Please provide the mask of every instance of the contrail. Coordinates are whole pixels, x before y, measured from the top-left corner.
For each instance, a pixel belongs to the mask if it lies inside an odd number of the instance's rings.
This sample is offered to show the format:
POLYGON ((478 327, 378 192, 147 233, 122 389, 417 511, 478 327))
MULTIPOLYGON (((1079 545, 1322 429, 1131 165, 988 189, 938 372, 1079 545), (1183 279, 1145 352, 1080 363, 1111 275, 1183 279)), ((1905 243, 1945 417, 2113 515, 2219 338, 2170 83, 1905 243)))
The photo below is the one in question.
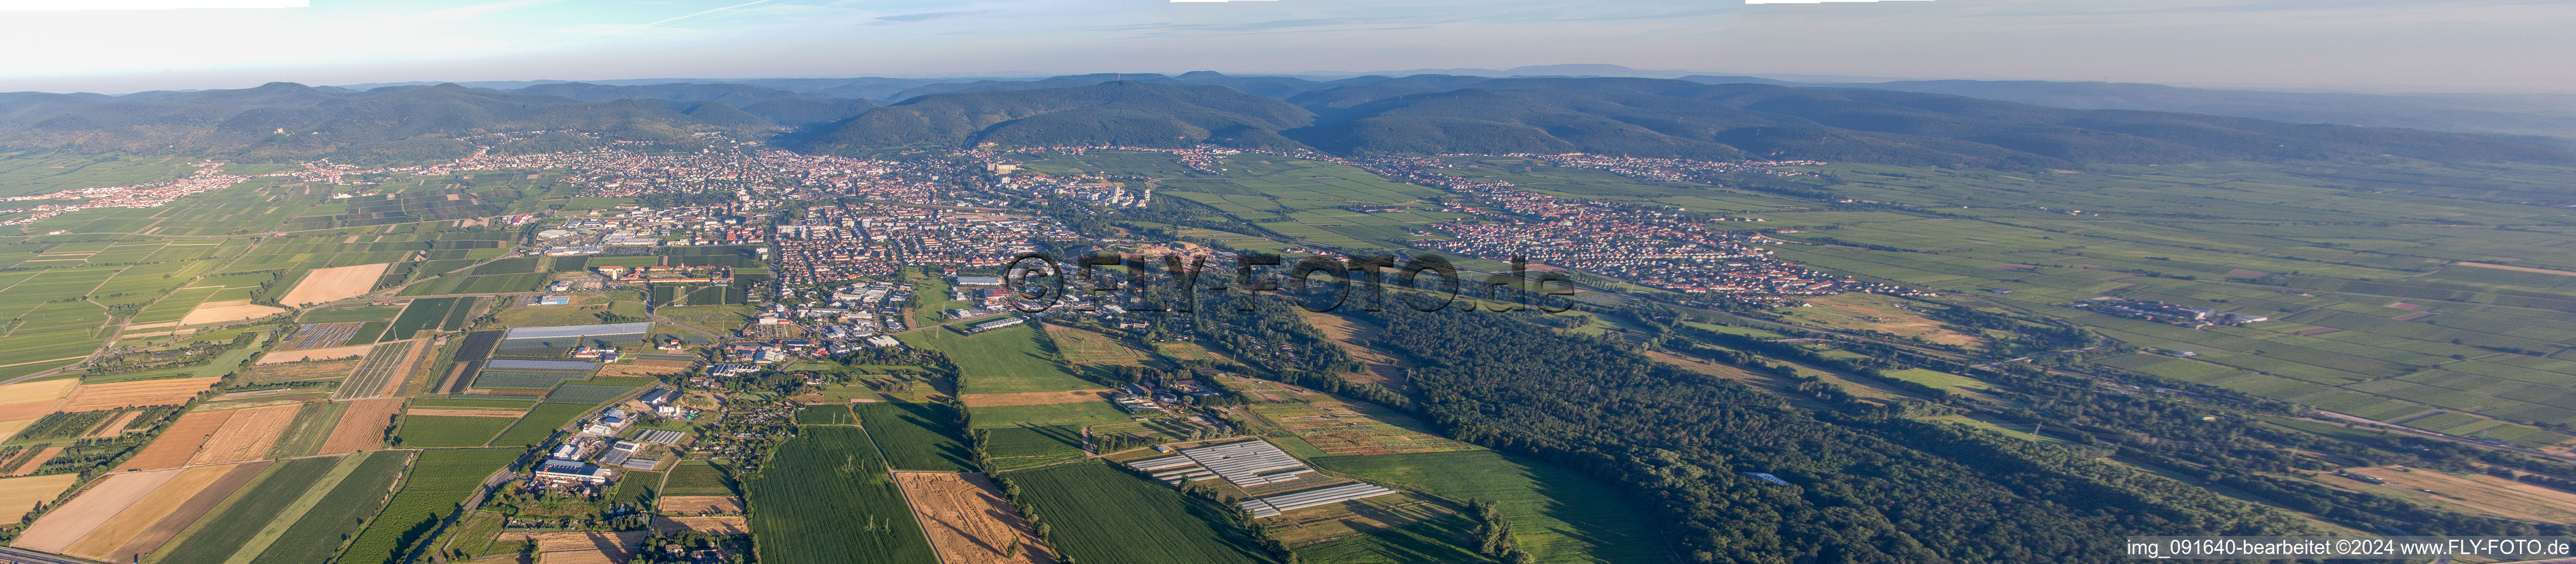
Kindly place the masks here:
POLYGON ((651 27, 670 22, 730 10, 777 1, 779 0, 757 0, 735 5, 716 8, 694 13, 678 16, 640 25, 635 27, 651 27))

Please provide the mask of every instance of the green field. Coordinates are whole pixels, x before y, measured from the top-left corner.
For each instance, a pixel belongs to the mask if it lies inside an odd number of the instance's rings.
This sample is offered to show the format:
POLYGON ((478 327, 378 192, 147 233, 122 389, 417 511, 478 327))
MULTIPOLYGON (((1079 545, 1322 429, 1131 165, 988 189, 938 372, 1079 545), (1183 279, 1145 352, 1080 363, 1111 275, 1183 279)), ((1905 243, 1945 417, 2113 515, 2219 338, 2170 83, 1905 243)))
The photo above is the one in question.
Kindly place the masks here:
POLYGON ((1104 386, 1081 379, 1057 362, 1042 343, 1042 329, 1034 325, 1021 325, 968 336, 945 330, 928 330, 906 333, 900 336, 908 345, 943 351, 957 364, 961 372, 960 394, 971 394, 1096 389, 1104 386))
POLYGON ((253 561, 262 562, 322 563, 330 561, 339 548, 385 507, 386 493, 393 485, 413 456, 408 452, 387 451, 352 455, 365 458, 352 472, 302 515, 253 561))
POLYGON ((794 420, 801 425, 841 425, 857 423, 856 416, 848 406, 836 404, 824 404, 801 408, 795 413, 794 420))
POLYGON ((704 461, 682 461, 668 472, 663 494, 675 496, 708 495, 741 495, 739 484, 722 468, 704 461))
POLYGON ((977 429, 986 438, 985 449, 994 464, 1002 470, 1019 469, 1078 459, 1083 456, 1081 428, 1074 426, 1031 426, 977 429))
POLYGON ((497 446, 533 446, 546 440, 554 431, 593 411, 594 404, 572 403, 541 403, 530 409, 527 415, 519 419, 490 443, 497 446))
POLYGON ((851 405, 866 431, 873 437, 891 466, 898 470, 960 472, 973 470, 971 454, 958 436, 953 421, 952 409, 947 404, 888 400, 875 403, 862 403, 851 405))
POLYGON ((167 556, 160 561, 167 564, 222 564, 263 531, 262 525, 278 518, 342 462, 343 457, 317 457, 282 461, 269 470, 257 483, 241 490, 227 509, 204 517, 199 531, 165 548, 167 556))
POLYGON ((1494 501, 1500 504, 1505 519, 1512 523, 1519 545, 1543 562, 1616 563, 1664 561, 1668 557, 1651 521, 1638 505, 1598 481, 1566 469, 1488 450, 1433 453, 1326 457, 1310 460, 1318 468, 1457 500, 1494 501))
POLYGON ((1021 489, 1022 510, 1051 525, 1056 550, 1081 562, 1113 562, 1133 564, 1212 564, 1273 562, 1233 529, 1221 507, 1185 496, 1175 489, 1099 462, 1088 462, 1000 475, 1021 489))
POLYGON ((1449 514, 1396 527, 1370 531, 1358 536, 1330 541, 1295 549, 1295 553, 1304 563, 1319 564, 1480 564, 1491 561, 1471 551, 1473 547, 1458 546, 1462 539, 1474 539, 1476 523, 1465 515, 1449 514))
POLYGON ((595 405, 617 399, 638 391, 638 387, 626 386, 609 386, 565 384, 557 387, 545 396, 544 403, 567 403, 589 405, 595 405))
POLYGON ((397 446, 403 448, 435 448, 482 447, 518 420, 504 417, 404 415, 396 436, 401 441, 397 446))
POLYGON ((781 444, 769 465, 745 484, 752 510, 751 525, 760 562, 771 564, 839 564, 853 562, 932 564, 938 562, 911 511, 864 432, 857 427, 807 427, 802 434, 781 444))
POLYGON ((1083 426, 1129 422, 1130 415, 1116 408, 1106 401, 1094 399, 1072 403, 1028 406, 1001 406, 969 408, 975 428, 993 428, 1059 425, 1083 426))
POLYGON ((408 339, 417 331, 425 329, 438 329, 457 307, 470 307, 472 302, 471 298, 420 298, 412 301, 393 322, 386 338, 390 340, 408 339))
POLYGON ((479 489, 486 478, 517 460, 525 452, 520 449, 452 449, 422 451, 408 472, 403 485, 385 505, 383 509, 333 562, 351 564, 381 564, 394 562, 402 550, 422 540, 436 522, 454 512, 459 504, 479 489))

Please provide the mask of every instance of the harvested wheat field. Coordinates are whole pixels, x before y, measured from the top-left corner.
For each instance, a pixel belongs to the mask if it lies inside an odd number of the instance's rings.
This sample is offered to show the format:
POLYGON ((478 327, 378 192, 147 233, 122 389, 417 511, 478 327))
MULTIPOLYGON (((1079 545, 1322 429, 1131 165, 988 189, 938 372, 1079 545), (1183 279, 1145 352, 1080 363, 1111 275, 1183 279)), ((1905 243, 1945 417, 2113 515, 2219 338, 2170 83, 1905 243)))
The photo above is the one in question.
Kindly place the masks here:
POLYGON ((265 461, 248 464, 189 468, 77 541, 62 553, 107 562, 131 562, 165 542, 264 469, 269 464, 265 461))
POLYGON ((152 492, 181 474, 179 469, 110 475, 96 485, 48 513, 32 524, 11 544, 15 547, 60 553, 152 492))
POLYGON ((25 419, 32 420, 54 411, 54 407, 61 402, 58 398, 49 400, 4 404, 0 404, 0 421, 25 419))
POLYGON ((413 409, 406 411, 406 415, 439 416, 488 417, 497 417, 518 418, 526 415, 527 411, 458 409, 413 409))
POLYGON ((58 474, 45 476, 0 479, 0 524, 15 524, 38 504, 52 502, 66 489, 75 483, 80 477, 76 474, 58 474))
POLYGON ((391 426, 392 416, 401 410, 404 400, 400 398, 384 398, 352 401, 317 454, 330 454, 356 452, 373 449, 381 446, 386 428, 391 426))
POLYGON ((0 421, 0 441, 4 441, 15 436, 18 433, 35 422, 37 419, 21 419, 17 420, 0 421))
POLYGON ((329 302, 365 294, 370 290, 391 263, 372 264, 325 268, 312 270, 292 289, 277 301, 282 304, 299 305, 329 302))
POLYGON ((970 474, 919 472, 896 472, 895 477, 929 536, 942 561, 948 564, 997 564, 1006 563, 1039 564, 1056 562, 1050 552, 986 476, 970 474), (1005 557, 1003 551, 1015 543, 1022 548, 1018 557, 1005 557))
POLYGON ((264 457, 295 417, 303 405, 299 403, 235 410, 232 415, 189 460, 189 465, 219 464, 255 460, 264 457))
POLYGON ((682 517, 655 516, 651 521, 650 529, 658 533, 669 534, 684 530, 694 530, 709 535, 724 536, 750 534, 746 516, 732 516, 682 517))
POLYGON ((964 394, 959 397, 966 406, 971 408, 982 407, 1027 406, 1052 405, 1100 401, 1113 391, 1108 389, 1031 392, 982 394, 964 394))
POLYGON ((74 390, 55 410, 61 412, 97 411, 130 407, 183 404, 221 381, 221 377, 150 380, 83 385, 74 390))
POLYGON ((656 508, 659 512, 684 514, 699 513, 740 513, 744 511, 744 506, 738 498, 727 496, 678 496, 660 498, 656 508))
POLYGON ((69 396, 80 383, 80 378, 58 378, 56 379, 0 385, 0 398, 8 398, 16 402, 33 402, 41 400, 57 400, 69 396))
MULTIPOLYGON (((26 476, 34 473, 41 469, 45 462, 57 456, 66 447, 60 446, 53 446, 38 451, 7 468, 5 474, 0 474, 0 477, 15 477, 26 476)), ((5 507, 0 507, 0 511, 5 511, 5 507)), ((11 519, 16 519, 16 517, 5 517, 11 519)))
POLYGON ((289 310, 276 307, 250 304, 250 300, 228 300, 226 301, 211 301, 202 303, 185 315, 181 321, 181 325, 193 325, 248 320, 283 313, 289 310))
POLYGON ((194 412, 183 414, 169 425, 162 434, 124 464, 118 467, 116 471, 139 470, 153 470, 175 468, 185 465, 216 432, 234 415, 235 411, 214 411, 210 412, 194 412))
POLYGON ((353 357, 363 357, 375 346, 373 344, 326 348, 271 352, 262 357, 254 365, 265 365, 319 360, 342 359, 353 357))

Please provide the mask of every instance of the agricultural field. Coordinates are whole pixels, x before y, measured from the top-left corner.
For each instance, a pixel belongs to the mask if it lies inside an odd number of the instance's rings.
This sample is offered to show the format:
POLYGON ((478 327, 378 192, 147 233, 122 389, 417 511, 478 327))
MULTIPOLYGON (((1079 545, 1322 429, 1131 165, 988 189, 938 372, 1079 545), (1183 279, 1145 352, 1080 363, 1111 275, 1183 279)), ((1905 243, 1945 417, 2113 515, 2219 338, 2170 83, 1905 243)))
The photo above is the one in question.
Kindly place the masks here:
POLYGON ((1313 458, 1310 462, 1321 469, 1455 500, 1491 500, 1500 504, 1504 518, 1512 524, 1520 547, 1544 562, 1618 563, 1652 561, 1665 557, 1662 541, 1654 536, 1655 527, 1638 505, 1602 483, 1570 470, 1486 450, 1474 451, 1313 458))
POLYGON ((1072 365, 1142 366, 1146 358, 1145 354, 1112 337, 1095 332, 1050 324, 1043 326, 1048 337, 1052 339, 1059 358, 1072 365))
POLYGON ((553 391, 545 395, 544 403, 567 403, 587 405, 598 405, 637 392, 640 387, 634 386, 619 386, 564 384, 555 387, 553 391))
POLYGON ((241 371, 242 382, 249 384, 269 384, 291 382, 340 379, 355 371, 362 361, 358 360, 338 360, 256 364, 241 371))
POLYGON ((744 483, 754 510, 751 523, 760 562, 772 564, 811 564, 858 562, 933 564, 939 562, 898 488, 864 432, 857 427, 808 427, 802 434, 781 444, 769 465, 757 477, 744 483))
POLYGON ((894 476, 914 509, 916 518, 929 524, 931 543, 945 564, 1037 564, 1054 562, 1051 552, 989 478, 978 474, 919 472, 900 472, 894 476))
POLYGON ((298 404, 289 404, 235 410, 188 461, 190 465, 230 463, 265 458, 305 406, 298 404))
MULTIPOLYGON (((2576 325, 2562 319, 2576 304, 2558 297, 2574 278, 2551 272, 2576 270, 2576 256, 2558 248, 2568 239, 2548 230, 2576 222, 2570 210, 2416 194, 2454 189, 2388 184, 2343 172, 2327 174, 2244 163, 2213 163, 2173 167, 2112 167, 2086 174, 2016 177, 1984 171, 1948 171, 1869 165, 1829 165, 1834 181, 1799 179, 1842 196, 1945 210, 1940 221, 1889 211, 1845 218, 1782 237, 1818 244, 1774 246, 1778 257, 1833 271, 1942 291, 1945 301, 2060 318, 2135 347, 2192 352, 2190 359, 2141 355, 2100 361, 2105 368, 2192 382, 2387 422, 2409 421, 2427 430, 2538 447, 2565 442, 2568 435, 2540 427, 2576 423, 2576 397, 2538 392, 2576 384, 2576 366, 2553 357, 2576 346, 2576 325), (2267 322, 2196 329, 2097 313, 2076 304, 2107 295, 2272 318, 2267 322), (2487 229, 2497 224, 2554 226, 2538 230, 2487 229), (2170 225, 2177 213, 2196 217, 2188 227, 2170 225), (2082 216, 2041 210, 2086 209, 2082 216)), ((1796 316, 1855 318, 1860 312, 1818 307, 1788 313, 1796 316)), ((1858 330, 1900 322, 1844 325, 1858 330)))
POLYGON ((529 410, 526 416, 519 419, 489 443, 498 446, 533 446, 546 440, 558 429, 591 412, 595 404, 585 403, 540 403, 529 410))
POLYGON ((1081 379, 1055 360, 1040 341, 1044 336, 1037 327, 1024 325, 996 330, 970 336, 944 330, 916 331, 900 335, 907 345, 940 350, 957 363, 962 374, 959 394, 974 394, 1059 391, 1101 388, 1100 385, 1081 379))
POLYGON ((317 489, 327 491, 330 487, 326 480, 336 483, 332 478, 344 461, 344 457, 319 457, 278 462, 225 506, 216 509, 173 544, 160 561, 165 564, 223 564, 261 533, 265 527, 257 526, 275 520, 310 492, 317 489))
POLYGON ((1117 562, 1143 564, 1256 564, 1274 561, 1233 530, 1222 508, 1186 496, 1175 489, 1099 462, 1086 462, 1004 474, 1000 477, 1020 488, 1024 510, 1050 525, 1058 553, 1081 562, 1117 562))
POLYGON ((388 492, 392 490, 414 456, 411 452, 385 451, 350 455, 320 482, 289 505, 224 562, 231 564, 250 562, 328 562, 352 536, 357 535, 387 507, 388 492))
POLYGON ((663 487, 663 494, 671 496, 725 496, 740 495, 739 484, 725 469, 704 461, 681 461, 669 472, 663 487))
POLYGON ((148 380, 91 384, 85 384, 74 390, 55 410, 60 411, 89 411, 153 405, 173 405, 185 403, 201 392, 219 383, 221 377, 148 380))
POLYGON ((450 330, 461 328, 461 320, 452 324, 449 320, 462 317, 465 313, 458 313, 460 308, 470 312, 477 298, 440 297, 412 299, 398 317, 393 320, 387 333, 387 340, 409 339, 419 330, 440 329, 450 330))
POLYGON ((5 524, 17 524, 28 511, 41 504, 54 502, 62 492, 70 488, 81 477, 76 474, 56 474, 52 475, 0 478, 0 520, 5 520, 5 524))
POLYGON ((165 428, 154 440, 115 470, 121 471, 178 468, 193 458, 201 449, 239 410, 222 411, 195 411, 183 414, 165 428))
POLYGON ((378 263, 322 268, 306 272, 297 285, 278 299, 278 303, 293 306, 301 306, 331 302, 365 294, 372 290, 378 280, 384 273, 390 263, 378 263))
POLYGON ((94 155, 8 153, 0 157, 0 196, 33 195, 75 189, 123 186, 178 179, 193 173, 198 168, 190 165, 198 160, 190 157, 133 155, 121 153, 94 155))
POLYGON ((408 414, 401 419, 401 428, 397 434, 398 446, 405 448, 435 448, 480 447, 490 442, 517 421, 513 418, 474 416, 447 416, 408 414))
POLYGON ((126 562, 152 551, 262 471, 269 463, 207 466, 116 475, 35 521, 13 542, 14 546, 105 561, 126 562))
POLYGON ((344 400, 389 397, 396 393, 428 345, 426 340, 404 340, 376 344, 366 351, 366 356, 335 392, 335 399, 344 400))
POLYGON ((1410 416, 1366 402, 1351 401, 1309 390, 1287 391, 1279 383, 1231 377, 1225 383, 1237 390, 1249 391, 1262 400, 1249 405, 1254 424, 1289 435, 1317 449, 1312 455, 1365 455, 1476 450, 1480 447, 1434 435, 1426 425, 1410 416))
POLYGON ((2523 521, 2550 523, 2576 523, 2576 494, 2483 474, 2457 473, 2428 468, 2372 468, 2349 468, 2345 472, 2384 480, 2385 484, 2371 484, 2329 474, 2308 475, 2307 480, 2341 488, 2365 492, 2463 512, 2523 521))
POLYGON ((848 406, 839 404, 824 404, 804 407, 795 412, 794 420, 801 425, 844 425, 857 423, 856 416, 848 406))
POLYGON ((394 427, 396 415, 402 410, 404 400, 400 398, 381 398, 346 402, 347 407, 316 452, 320 454, 331 454, 371 450, 383 444, 388 429, 394 427))
POLYGON ((897 470, 964 472, 973 470, 972 456, 955 429, 953 409, 942 403, 888 400, 876 402, 852 404, 860 423, 881 449, 890 466, 897 470))
POLYGON ((385 505, 383 510, 358 534, 334 561, 355 564, 390 563, 401 550, 421 540, 420 536, 426 532, 420 525, 443 519, 480 487, 486 478, 517 460, 524 451, 520 449, 449 449, 421 451, 407 473, 403 485, 385 505))
POLYGON ((978 429, 974 431, 982 436, 985 449, 993 464, 1001 470, 1020 469, 1079 459, 1084 456, 1081 427, 1072 426, 1030 426, 978 429))
MULTIPOLYGON (((1351 536, 1300 546, 1292 544, 1294 552, 1302 562, 1318 564, 1479 563, 1490 561, 1474 551, 1476 523, 1464 515, 1452 512, 1445 513, 1404 524, 1355 532, 1351 536)), ((1336 525, 1362 519, 1336 519, 1336 525)), ((1340 525, 1321 528, 1348 530, 1340 525)))

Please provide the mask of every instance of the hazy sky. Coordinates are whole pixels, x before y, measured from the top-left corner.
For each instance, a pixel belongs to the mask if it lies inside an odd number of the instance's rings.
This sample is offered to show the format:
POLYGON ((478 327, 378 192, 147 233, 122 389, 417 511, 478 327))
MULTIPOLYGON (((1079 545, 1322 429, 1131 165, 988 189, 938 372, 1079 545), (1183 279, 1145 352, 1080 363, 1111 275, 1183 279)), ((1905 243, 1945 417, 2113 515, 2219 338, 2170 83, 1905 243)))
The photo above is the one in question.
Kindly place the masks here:
POLYGON ((304 8, 58 11, 65 5, 202 3, 297 4, 298 0, 0 0, 0 90, 126 92, 151 89, 238 88, 277 80, 321 85, 372 82, 690 77, 1007 76, 1116 72, 1308 72, 1594 63, 1726 73, 1786 73, 1938 78, 2086 80, 2355 90, 2576 92, 2576 2, 2551 0, 1985 0, 1747 5, 1738 0, 1290 0, 1207 2, 1148 0, 313 0, 304 8))

